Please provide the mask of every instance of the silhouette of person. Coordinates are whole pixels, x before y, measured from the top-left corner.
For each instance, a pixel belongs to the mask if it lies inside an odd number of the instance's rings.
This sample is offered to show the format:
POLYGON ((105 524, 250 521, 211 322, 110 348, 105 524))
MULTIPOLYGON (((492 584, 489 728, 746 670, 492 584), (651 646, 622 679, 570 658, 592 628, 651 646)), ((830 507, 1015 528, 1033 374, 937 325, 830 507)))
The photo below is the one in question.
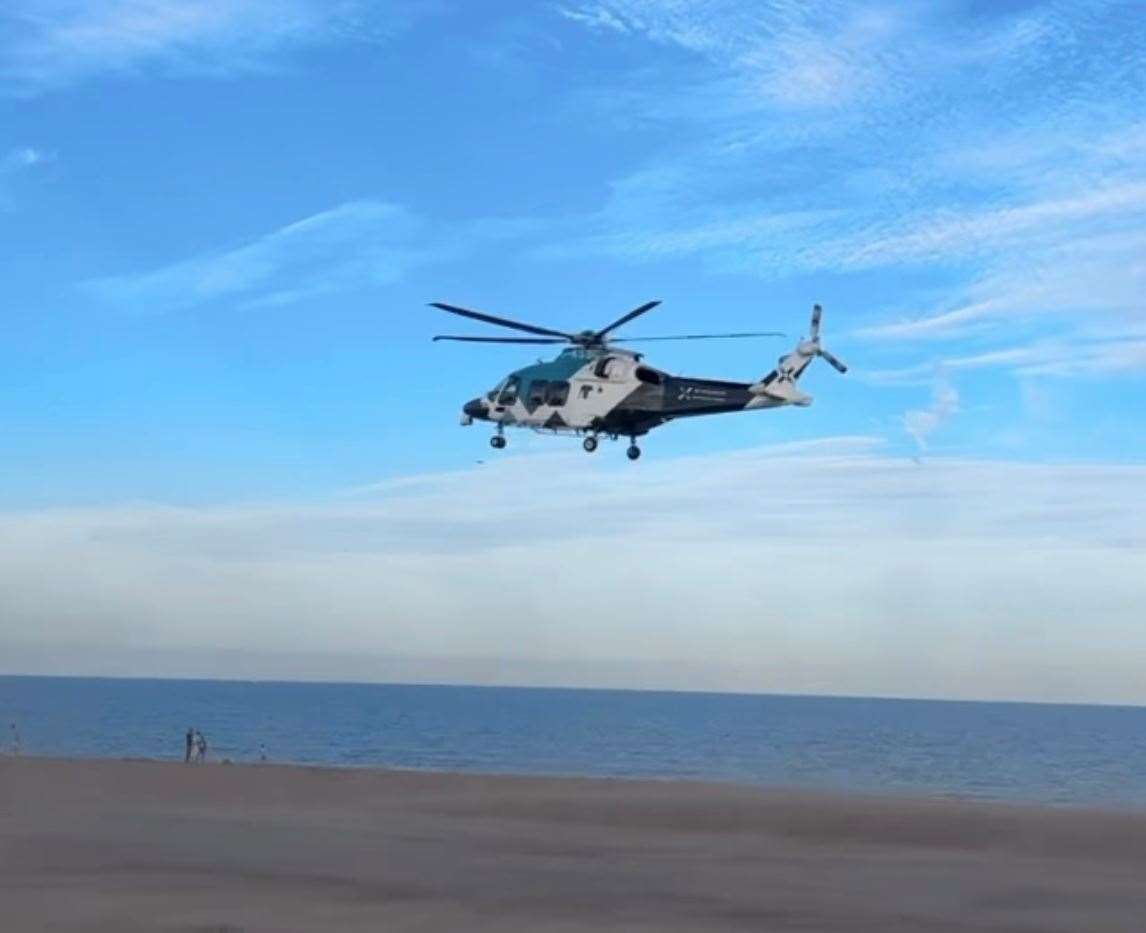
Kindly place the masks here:
POLYGON ((190 763, 192 755, 193 747, 195 743, 195 736, 193 727, 188 727, 185 738, 185 763, 190 763))

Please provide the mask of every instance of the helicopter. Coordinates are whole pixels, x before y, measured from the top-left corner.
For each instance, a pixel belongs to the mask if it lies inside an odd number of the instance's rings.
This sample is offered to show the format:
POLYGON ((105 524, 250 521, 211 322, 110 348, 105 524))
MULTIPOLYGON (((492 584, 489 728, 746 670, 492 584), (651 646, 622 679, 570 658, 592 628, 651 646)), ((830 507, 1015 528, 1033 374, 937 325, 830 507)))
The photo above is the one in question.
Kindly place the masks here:
POLYGON ((648 341, 730 339, 785 336, 777 332, 752 332, 621 338, 610 336, 613 331, 657 307, 661 301, 648 301, 601 329, 571 333, 503 318, 443 302, 432 302, 430 306, 462 317, 523 332, 532 336, 499 337, 436 335, 432 340, 490 344, 567 345, 556 358, 513 371, 485 394, 464 403, 460 424, 468 426, 479 420, 494 424, 496 431, 489 441, 495 450, 507 447, 506 426, 581 436, 585 452, 597 451, 600 437, 629 439, 627 457, 634 462, 642 455, 636 440, 655 428, 680 418, 812 404, 812 398, 798 388, 797 382, 813 360, 820 357, 841 373, 848 371, 846 365, 820 345, 822 306, 814 304, 809 334, 778 361, 776 368, 754 383, 675 376, 644 363, 644 355, 617 345, 648 341))

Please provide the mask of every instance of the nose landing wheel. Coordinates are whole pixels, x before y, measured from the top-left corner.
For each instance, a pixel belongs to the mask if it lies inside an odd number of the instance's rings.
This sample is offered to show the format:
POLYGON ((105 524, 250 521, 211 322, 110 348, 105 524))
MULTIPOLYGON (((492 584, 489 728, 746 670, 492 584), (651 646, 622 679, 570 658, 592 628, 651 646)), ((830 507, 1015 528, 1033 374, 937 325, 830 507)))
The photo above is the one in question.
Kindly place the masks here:
POLYGON ((634 442, 627 448, 626 455, 632 461, 636 461, 641 455, 641 450, 634 442))
POLYGON ((491 437, 490 442, 491 447, 498 449, 504 449, 507 444, 506 438, 502 435, 498 434, 491 437))
POLYGON ((591 453, 597 450, 598 446, 598 441, 596 437, 590 436, 584 439, 582 444, 583 448, 587 453, 591 453))

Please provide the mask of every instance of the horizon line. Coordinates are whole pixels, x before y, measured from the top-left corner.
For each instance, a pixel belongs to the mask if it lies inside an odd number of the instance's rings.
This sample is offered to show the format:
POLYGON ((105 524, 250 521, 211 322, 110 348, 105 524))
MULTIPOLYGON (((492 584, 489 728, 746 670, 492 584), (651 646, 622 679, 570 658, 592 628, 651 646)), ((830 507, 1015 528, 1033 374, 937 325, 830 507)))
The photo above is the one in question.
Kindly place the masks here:
POLYGON ((209 684, 241 684, 261 686, 407 687, 412 688, 539 691, 560 692, 676 694, 727 697, 836 700, 861 700, 883 702, 912 702, 925 703, 1073 707, 1146 710, 1146 703, 1098 701, 1057 701, 1009 698, 1003 699, 871 694, 790 692, 639 687, 609 687, 578 685, 480 683, 441 681, 377 681, 310 679, 169 676, 18 673, 0 671, 0 679, 165 682, 209 684))

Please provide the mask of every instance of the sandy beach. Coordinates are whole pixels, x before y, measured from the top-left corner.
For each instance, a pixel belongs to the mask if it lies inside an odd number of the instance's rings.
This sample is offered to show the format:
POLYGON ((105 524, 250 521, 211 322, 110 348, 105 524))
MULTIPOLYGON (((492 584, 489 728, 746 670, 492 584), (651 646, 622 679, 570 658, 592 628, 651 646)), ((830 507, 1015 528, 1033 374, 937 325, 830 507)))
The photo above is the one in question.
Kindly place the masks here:
POLYGON ((201 766, 139 761, 70 761, 0 758, 0 930, 358 931, 506 930, 755 931, 1139 931, 1146 927, 1146 815, 946 801, 855 797, 689 783, 504 777, 269 766, 201 766))

